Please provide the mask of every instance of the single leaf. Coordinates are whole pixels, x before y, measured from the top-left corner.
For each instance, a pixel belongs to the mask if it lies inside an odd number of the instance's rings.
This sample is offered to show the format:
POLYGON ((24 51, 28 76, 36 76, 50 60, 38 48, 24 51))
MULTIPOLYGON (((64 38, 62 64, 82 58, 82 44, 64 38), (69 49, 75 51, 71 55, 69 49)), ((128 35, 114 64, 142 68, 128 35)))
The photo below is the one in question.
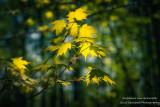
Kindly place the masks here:
POLYGON ((93 69, 87 73, 86 77, 86 81, 87 85, 91 82, 89 81, 92 81, 98 84, 99 86, 99 82, 101 79, 104 80, 108 85, 108 81, 112 86, 112 84, 116 84, 109 76, 108 74, 102 71, 98 68, 95 68, 93 69))
POLYGON ((13 60, 13 64, 20 69, 27 70, 26 65, 27 65, 31 62, 27 62, 26 60, 22 60, 23 57, 17 57, 19 58, 14 58, 10 59, 13 60))
POLYGON ((80 8, 78 9, 74 10, 76 11, 68 12, 70 13, 66 16, 68 16, 67 20, 70 22, 74 22, 76 18, 77 21, 84 21, 82 20, 87 19, 88 14, 85 13, 83 9, 84 8, 80 8))
POLYGON ((48 47, 48 51, 49 50, 52 52, 58 50, 57 56, 59 56, 66 53, 68 49, 71 49, 71 43, 69 41, 68 43, 64 43, 59 46, 57 45, 48 47))
POLYGON ((86 24, 85 24, 80 28, 78 38, 86 37, 93 38, 92 34, 96 34, 96 32, 97 34, 96 29, 93 28, 93 27, 86 24))
POLYGON ((63 30, 66 26, 65 20, 57 20, 53 22, 52 23, 50 23, 54 25, 49 29, 52 31, 56 30, 54 31, 56 31, 56 35, 60 35, 58 34, 62 33, 63 30))
POLYGON ((80 49, 80 53, 85 57, 85 62, 88 54, 89 54, 90 50, 90 48, 91 44, 87 42, 83 43, 80 44, 82 45, 78 46, 82 49, 80 49))
POLYGON ((104 49, 102 49, 95 46, 97 45, 92 45, 92 44, 88 42, 83 42, 85 43, 80 43, 82 44, 78 47, 82 48, 80 49, 80 53, 85 57, 85 61, 86 59, 88 54, 90 53, 92 56, 93 57, 94 56, 102 58, 101 56, 106 56, 104 49))
POLYGON ((64 44, 63 43, 60 47, 59 45, 59 49, 57 55, 58 56, 62 55, 64 53, 65 54, 69 48, 70 50, 71 48, 71 43, 69 42, 64 44))
POLYGON ((74 38, 76 38, 78 35, 78 29, 79 25, 78 24, 74 22, 75 23, 69 23, 67 27, 68 30, 70 30, 70 35, 74 38))

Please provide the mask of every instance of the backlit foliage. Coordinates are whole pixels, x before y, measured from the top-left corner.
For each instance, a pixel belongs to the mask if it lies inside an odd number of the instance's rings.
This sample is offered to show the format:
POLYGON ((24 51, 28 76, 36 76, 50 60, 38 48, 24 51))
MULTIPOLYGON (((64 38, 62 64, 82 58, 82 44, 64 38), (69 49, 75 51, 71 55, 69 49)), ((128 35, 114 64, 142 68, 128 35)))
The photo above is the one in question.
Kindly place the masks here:
MULTIPOLYGON (((46 64, 47 61, 33 68, 33 67, 28 68, 26 67, 30 64, 27 61, 22 59, 24 57, 12 58, 13 63, 9 63, 10 70, 12 75, 16 77, 20 78, 20 83, 16 86, 21 86, 21 91, 24 92, 28 92, 32 91, 35 87, 40 87, 41 83, 45 83, 49 86, 54 86, 54 84, 58 83, 64 85, 68 85, 72 83, 66 81, 61 78, 61 76, 65 70, 74 71, 74 69, 69 65, 72 65, 75 60, 79 59, 82 55, 86 62, 87 60, 87 56, 91 55, 92 57, 96 57, 102 59, 102 58, 107 56, 105 52, 111 52, 107 48, 100 45, 96 45, 95 40, 96 42, 96 38, 93 36, 97 34, 97 33, 96 29, 92 26, 87 24, 88 23, 84 23, 84 20, 87 19, 88 14, 85 12, 83 8, 79 8, 74 11, 69 12, 66 19, 56 20, 51 23, 51 26, 47 25, 40 26, 40 27, 36 30, 40 32, 48 31, 55 32, 56 37, 49 43, 52 45, 43 50, 45 51, 43 52, 47 52, 47 50, 55 56, 57 60, 60 56, 72 55, 72 57, 68 63, 68 65, 62 64, 62 63, 51 65, 53 64, 46 64), (37 72, 42 71, 43 75, 41 77, 40 81, 38 81, 28 76, 30 71, 32 71, 37 72), (66 40, 67 36, 73 38, 69 40, 66 40), (50 76, 52 78, 50 78, 46 76, 50 76), (73 54, 68 54, 71 52, 73 54)), ((86 74, 88 75, 79 78, 74 81, 78 81, 83 80, 85 81, 87 85, 92 81, 98 84, 99 86, 99 81, 102 80, 108 83, 112 84, 116 84, 109 76, 109 75, 98 68, 93 66, 90 66, 91 70, 86 74)), ((53 16, 52 12, 48 10, 45 14, 47 18, 52 18, 53 16)), ((28 25, 33 25, 33 21, 30 17, 27 21, 28 25)), ((118 18, 112 17, 111 20, 115 21, 118 18)), ((47 3, 50 1, 43 1, 43 3, 47 3)), ((41 4, 40 4, 36 6, 41 6, 41 4)), ((51 57, 47 58, 50 59, 51 57)))

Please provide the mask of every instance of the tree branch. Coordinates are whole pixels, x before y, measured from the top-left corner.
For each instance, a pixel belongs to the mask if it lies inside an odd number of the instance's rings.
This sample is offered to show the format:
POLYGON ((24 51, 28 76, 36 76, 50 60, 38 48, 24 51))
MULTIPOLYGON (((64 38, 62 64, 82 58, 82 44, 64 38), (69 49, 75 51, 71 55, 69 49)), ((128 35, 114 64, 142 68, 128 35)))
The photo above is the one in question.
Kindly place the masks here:
POLYGON ((124 4, 111 6, 99 11, 89 15, 88 18, 92 17, 98 14, 101 14, 105 12, 111 11, 115 9, 120 8, 132 6, 134 6, 141 5, 139 4, 135 2, 135 3, 128 4, 124 4))

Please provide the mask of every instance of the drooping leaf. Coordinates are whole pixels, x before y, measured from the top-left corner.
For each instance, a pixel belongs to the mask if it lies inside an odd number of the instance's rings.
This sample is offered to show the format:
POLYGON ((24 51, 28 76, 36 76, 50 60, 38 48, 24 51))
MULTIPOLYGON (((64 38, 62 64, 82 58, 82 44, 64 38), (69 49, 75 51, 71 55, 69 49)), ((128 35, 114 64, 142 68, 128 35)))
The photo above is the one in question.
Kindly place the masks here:
POLYGON ((84 21, 82 20, 87 19, 88 14, 85 13, 83 9, 84 8, 81 8, 77 9, 75 11, 69 12, 70 13, 66 16, 68 16, 67 20, 70 22, 74 22, 74 18, 75 19, 78 21, 84 21))
POLYGON ((80 49, 80 53, 85 57, 85 61, 86 60, 88 53, 89 55, 90 49, 90 45, 92 45, 88 42, 84 42, 86 43, 82 43, 79 47, 82 49, 80 49))
POLYGON ((93 27, 86 24, 85 24, 79 29, 79 33, 78 38, 86 37, 93 38, 92 34, 96 34, 96 32, 97 34, 96 29, 93 28, 93 27))
POLYGON ((14 58, 10 59, 13 60, 13 64, 20 69, 27 70, 26 64, 27 66, 30 62, 25 61, 27 60, 22 60, 23 57, 19 57, 18 58, 14 58))
POLYGON ((93 69, 87 73, 86 77, 86 81, 87 85, 91 82, 89 81, 92 81, 98 84, 99 86, 99 82, 101 79, 104 80, 108 85, 108 81, 112 86, 112 84, 116 84, 109 76, 109 75, 98 68, 95 68, 93 69))
POLYGON ((43 64, 41 65, 40 65, 34 68, 34 70, 39 70, 40 68, 42 72, 47 71, 49 67, 50 69, 51 65, 43 64))
POLYGON ((79 25, 78 24, 74 22, 75 23, 69 23, 67 27, 68 30, 70 30, 70 35, 74 38, 76 38, 78 35, 78 29, 79 25))
POLYGON ((50 23, 54 25, 49 29, 52 31, 56 30, 54 31, 56 31, 56 35, 60 35, 58 34, 62 33, 63 30, 66 26, 65 20, 57 20, 53 22, 52 23, 50 23))

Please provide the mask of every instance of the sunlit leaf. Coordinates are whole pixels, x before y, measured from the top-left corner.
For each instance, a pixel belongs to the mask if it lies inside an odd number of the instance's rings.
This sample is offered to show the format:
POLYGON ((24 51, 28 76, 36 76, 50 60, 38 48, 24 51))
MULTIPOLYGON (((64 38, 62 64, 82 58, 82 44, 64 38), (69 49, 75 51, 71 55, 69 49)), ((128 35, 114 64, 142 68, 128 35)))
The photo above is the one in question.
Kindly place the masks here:
POLYGON ((106 55, 105 51, 108 50, 104 48, 97 45, 94 45, 88 42, 83 42, 85 43, 80 43, 82 44, 78 47, 82 48, 80 49, 80 53, 85 57, 85 61, 86 59, 88 54, 90 53, 92 56, 93 57, 94 56, 98 56, 96 57, 103 58, 100 56, 106 56, 106 55))
POLYGON ((85 57, 85 61, 86 60, 88 53, 89 55, 90 50, 90 46, 91 44, 87 42, 84 42, 86 43, 82 43, 79 47, 82 49, 80 49, 80 53, 85 57))
POLYGON ((74 22, 75 23, 69 23, 67 27, 68 30, 70 30, 70 35, 74 38, 76 38, 78 35, 78 29, 79 25, 78 24, 74 22))
POLYGON ((66 53, 68 49, 71 49, 71 43, 69 41, 68 43, 64 43, 60 45, 51 46, 46 49, 50 50, 52 52, 58 50, 57 56, 59 56, 66 53))
POLYGON ((69 12, 70 13, 66 16, 68 16, 67 20, 70 22, 74 22, 74 18, 75 19, 78 21, 84 21, 82 20, 87 19, 88 14, 85 13, 83 9, 84 8, 81 8, 77 9, 75 11, 69 12))
POLYGON ((19 57, 17 58, 12 58, 13 62, 13 64, 19 68, 20 69, 28 70, 27 69, 26 64, 27 66, 30 62, 25 61, 27 60, 22 60, 23 57, 19 57))
POLYGON ((80 38, 85 37, 93 38, 92 34, 96 34, 96 32, 97 34, 96 29, 93 28, 93 27, 86 24, 85 24, 80 28, 78 37, 80 38))
POLYGON ((60 35, 58 34, 62 33, 63 30, 66 26, 65 20, 56 20, 50 24, 54 24, 53 25, 50 29, 52 31, 56 30, 54 31, 56 31, 56 35, 60 35))
POLYGON ((59 45, 59 49, 57 55, 58 56, 59 56, 66 53, 68 49, 71 49, 71 43, 69 42, 67 43, 65 43, 60 46, 59 45))

